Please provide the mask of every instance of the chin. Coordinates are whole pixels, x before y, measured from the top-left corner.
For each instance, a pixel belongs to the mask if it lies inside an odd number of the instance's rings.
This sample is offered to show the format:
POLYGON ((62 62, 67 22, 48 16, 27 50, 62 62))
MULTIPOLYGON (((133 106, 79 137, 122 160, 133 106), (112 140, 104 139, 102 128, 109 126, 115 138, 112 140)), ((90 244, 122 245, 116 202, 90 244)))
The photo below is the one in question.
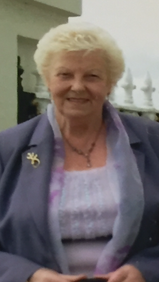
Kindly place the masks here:
POLYGON ((83 111, 79 111, 75 110, 77 111, 71 111, 73 110, 69 111, 71 110, 63 112, 63 115, 68 118, 81 118, 86 117, 89 113, 83 111))

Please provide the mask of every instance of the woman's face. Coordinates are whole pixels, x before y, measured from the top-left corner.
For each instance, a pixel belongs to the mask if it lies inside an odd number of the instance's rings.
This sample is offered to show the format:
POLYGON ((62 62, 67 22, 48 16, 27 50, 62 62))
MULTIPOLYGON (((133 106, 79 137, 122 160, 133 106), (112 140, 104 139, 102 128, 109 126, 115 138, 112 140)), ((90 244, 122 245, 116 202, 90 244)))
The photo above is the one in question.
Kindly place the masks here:
POLYGON ((61 113, 64 117, 81 117, 101 114, 103 105, 105 98, 110 91, 110 87, 107 82, 106 67, 104 60, 100 51, 93 51, 86 55, 85 55, 84 51, 73 51, 69 52, 62 52, 57 54, 53 60, 49 72, 49 76, 47 80, 49 90, 50 90, 52 98, 56 106, 57 111, 61 113))

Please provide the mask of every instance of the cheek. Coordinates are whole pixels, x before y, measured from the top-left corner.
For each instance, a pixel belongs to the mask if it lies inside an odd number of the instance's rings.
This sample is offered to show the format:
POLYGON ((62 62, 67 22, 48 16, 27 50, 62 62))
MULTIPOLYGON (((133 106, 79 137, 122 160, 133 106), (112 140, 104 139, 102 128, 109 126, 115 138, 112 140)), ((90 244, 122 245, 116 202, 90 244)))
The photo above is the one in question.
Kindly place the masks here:
POLYGON ((58 98, 65 96, 65 93, 66 95, 69 89, 69 87, 68 83, 64 83, 58 80, 59 79, 55 79, 51 81, 50 86, 49 88, 53 96, 60 97, 58 98))
POLYGON ((52 84, 50 87, 50 91, 52 96, 54 97, 58 97, 57 98, 61 96, 63 91, 62 92, 63 89, 59 83, 58 84, 56 83, 57 84, 52 84))
POLYGON ((60 86, 62 85, 56 85, 56 87, 53 87, 49 90, 51 90, 51 95, 53 100, 59 104, 63 104, 64 101, 66 96, 67 92, 63 87, 60 86))
POLYGON ((105 100, 105 99, 107 95, 107 91, 105 87, 103 87, 99 86, 101 87, 96 87, 92 88, 92 92, 95 99, 96 100, 103 100, 101 101, 105 100))

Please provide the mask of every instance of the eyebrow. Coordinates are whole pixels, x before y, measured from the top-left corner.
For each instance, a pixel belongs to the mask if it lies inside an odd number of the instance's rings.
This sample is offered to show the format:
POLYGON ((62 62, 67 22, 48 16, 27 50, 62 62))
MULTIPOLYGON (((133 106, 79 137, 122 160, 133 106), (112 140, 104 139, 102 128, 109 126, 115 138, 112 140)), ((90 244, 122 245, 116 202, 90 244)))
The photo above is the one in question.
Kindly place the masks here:
POLYGON ((101 73, 102 71, 98 69, 88 69, 87 72, 97 72, 101 73))
MULTIPOLYGON (((55 68, 55 72, 56 71, 64 70, 71 71, 69 68, 61 66, 62 67, 59 67, 55 68)), ((98 69, 89 69, 85 71, 88 72, 97 72, 102 73, 102 71, 98 69)))
POLYGON ((59 67, 55 68, 55 71, 64 70, 69 70, 67 71, 71 70, 66 67, 60 66, 62 67, 59 67))

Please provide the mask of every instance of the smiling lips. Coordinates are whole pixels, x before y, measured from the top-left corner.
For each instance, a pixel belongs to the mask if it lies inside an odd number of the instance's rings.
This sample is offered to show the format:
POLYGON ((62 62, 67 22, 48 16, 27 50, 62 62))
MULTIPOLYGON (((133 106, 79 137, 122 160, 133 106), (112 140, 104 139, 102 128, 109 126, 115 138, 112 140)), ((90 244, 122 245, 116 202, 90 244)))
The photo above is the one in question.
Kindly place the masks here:
POLYGON ((68 98, 66 99, 70 102, 79 103, 85 103, 89 101, 89 99, 83 98, 68 98))

